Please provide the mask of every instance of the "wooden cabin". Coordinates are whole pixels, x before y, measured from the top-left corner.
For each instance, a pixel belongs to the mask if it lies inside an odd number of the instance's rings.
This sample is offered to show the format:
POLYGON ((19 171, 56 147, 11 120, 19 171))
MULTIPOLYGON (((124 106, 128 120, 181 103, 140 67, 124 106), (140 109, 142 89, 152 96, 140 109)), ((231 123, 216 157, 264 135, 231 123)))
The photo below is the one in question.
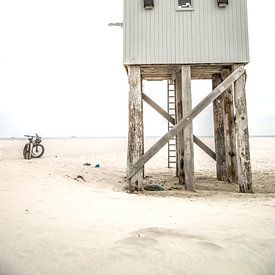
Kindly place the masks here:
POLYGON ((217 178, 222 181, 239 183, 241 192, 253 192, 251 170, 245 89, 246 77, 245 66, 249 61, 248 25, 247 12, 247 0, 124 0, 124 19, 123 23, 124 37, 124 48, 123 61, 128 73, 129 83, 129 120, 127 177, 129 181, 130 191, 138 190, 142 184, 144 175, 143 167, 161 148, 175 138, 177 172, 179 183, 185 185, 186 190, 195 191, 194 164, 194 153, 193 146, 194 142, 211 157, 215 159, 217 164, 217 178), (173 127, 148 151, 144 153, 143 106, 144 100, 169 121, 173 127), (170 86, 174 87, 174 104, 175 114, 171 115, 168 110, 164 110, 142 92, 142 80, 167 80, 170 86), (197 137, 193 135, 192 120, 210 104, 213 104, 213 114, 215 133, 215 153, 197 137), (191 83, 192 79, 211 79, 213 84, 213 91, 196 106, 192 108, 192 99, 191 83))

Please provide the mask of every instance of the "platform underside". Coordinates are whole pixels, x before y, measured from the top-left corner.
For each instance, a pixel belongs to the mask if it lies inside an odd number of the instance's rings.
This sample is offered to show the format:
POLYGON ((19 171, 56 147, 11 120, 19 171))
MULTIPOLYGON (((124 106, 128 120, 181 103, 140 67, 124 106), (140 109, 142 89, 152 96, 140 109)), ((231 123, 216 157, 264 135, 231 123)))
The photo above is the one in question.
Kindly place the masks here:
MULTIPOLYGON (((153 64, 155 65, 140 65, 141 67, 141 73, 142 79, 147 80, 172 80, 174 76, 176 71, 180 68, 181 64, 158 65, 153 64)), ((212 75, 215 74, 220 73, 225 69, 231 69, 233 64, 194 64, 192 65, 191 66, 191 78, 194 79, 212 79, 212 75)))

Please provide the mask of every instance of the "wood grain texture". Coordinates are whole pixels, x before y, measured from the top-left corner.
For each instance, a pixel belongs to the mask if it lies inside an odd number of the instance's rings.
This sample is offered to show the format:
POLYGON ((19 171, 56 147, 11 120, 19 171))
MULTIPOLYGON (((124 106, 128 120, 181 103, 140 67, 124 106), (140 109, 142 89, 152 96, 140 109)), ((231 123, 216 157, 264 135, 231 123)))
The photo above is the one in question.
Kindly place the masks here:
MULTIPOLYGON (((128 143, 127 166, 127 173, 132 166, 142 156, 144 152, 144 138, 143 115, 142 88, 141 81, 140 66, 129 66, 128 69, 129 91, 129 116, 128 143)), ((130 192, 138 191, 143 181, 144 171, 142 166, 137 173, 132 178, 128 180, 129 188, 130 192)))
POLYGON ((248 121, 246 99, 246 93, 245 89, 246 81, 246 74, 244 74, 235 82, 234 89, 234 100, 236 111, 236 129, 237 151, 236 149, 237 155, 238 177, 239 189, 240 187, 240 192, 245 193, 253 193, 252 178, 251 166, 250 153, 249 140, 248 121))
MULTIPOLYGON (((227 180, 226 169, 226 160, 225 143, 224 130, 225 132, 224 125, 224 105, 225 95, 223 94, 213 101, 213 107, 214 129, 215 148, 216 156, 216 167, 217 179, 222 181, 226 181, 227 180)), ((212 77, 212 86, 214 90, 222 81, 222 79, 221 74, 214 74, 212 77)))
MULTIPOLYGON (((194 168, 194 159, 193 136, 193 129, 192 120, 183 130, 183 144, 181 145, 184 149, 182 151, 183 155, 179 155, 179 160, 181 164, 182 156, 183 158, 183 163, 185 187, 186 191, 195 191, 194 168)), ((191 83, 191 68, 187 65, 183 65, 181 68, 182 90, 182 112, 184 116, 192 110, 192 106, 191 83)))
MULTIPOLYGON (((237 172, 236 149, 236 138, 234 110, 233 90, 234 88, 232 84, 224 93, 224 138, 225 152, 226 174, 226 180, 230 183, 237 183, 237 172)), ((224 79, 230 74, 230 70, 224 70, 222 73, 222 78, 224 79)))

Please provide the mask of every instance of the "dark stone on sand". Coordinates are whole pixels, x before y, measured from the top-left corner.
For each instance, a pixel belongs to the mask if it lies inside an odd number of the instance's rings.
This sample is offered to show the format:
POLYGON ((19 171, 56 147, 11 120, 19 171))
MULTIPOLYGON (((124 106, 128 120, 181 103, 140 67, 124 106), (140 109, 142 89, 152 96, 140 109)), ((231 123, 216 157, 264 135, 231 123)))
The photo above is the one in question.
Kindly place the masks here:
POLYGON ((144 190, 149 191, 162 191, 166 190, 161 186, 156 184, 147 184, 149 185, 145 185, 143 188, 144 190))
POLYGON ((77 181, 84 181, 85 182, 86 181, 83 176, 79 175, 75 178, 73 178, 77 181))

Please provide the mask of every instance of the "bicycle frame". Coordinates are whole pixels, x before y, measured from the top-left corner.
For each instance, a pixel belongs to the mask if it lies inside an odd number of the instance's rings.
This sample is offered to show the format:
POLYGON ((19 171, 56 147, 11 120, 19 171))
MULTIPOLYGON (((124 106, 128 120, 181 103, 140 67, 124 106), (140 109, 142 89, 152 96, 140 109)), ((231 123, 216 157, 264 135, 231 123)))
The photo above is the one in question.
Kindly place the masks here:
MULTIPOLYGON (((33 150, 34 146, 35 146, 41 143, 42 141, 41 137, 36 134, 35 136, 29 135, 23 135, 28 138, 28 142, 25 146, 24 149, 24 153, 26 153, 26 155, 24 155, 24 158, 31 159, 32 157, 33 150), (26 152, 25 150, 26 148, 26 152)), ((42 146, 43 148, 43 145, 39 145, 42 146)), ((44 149, 43 150, 44 152, 44 149)))

